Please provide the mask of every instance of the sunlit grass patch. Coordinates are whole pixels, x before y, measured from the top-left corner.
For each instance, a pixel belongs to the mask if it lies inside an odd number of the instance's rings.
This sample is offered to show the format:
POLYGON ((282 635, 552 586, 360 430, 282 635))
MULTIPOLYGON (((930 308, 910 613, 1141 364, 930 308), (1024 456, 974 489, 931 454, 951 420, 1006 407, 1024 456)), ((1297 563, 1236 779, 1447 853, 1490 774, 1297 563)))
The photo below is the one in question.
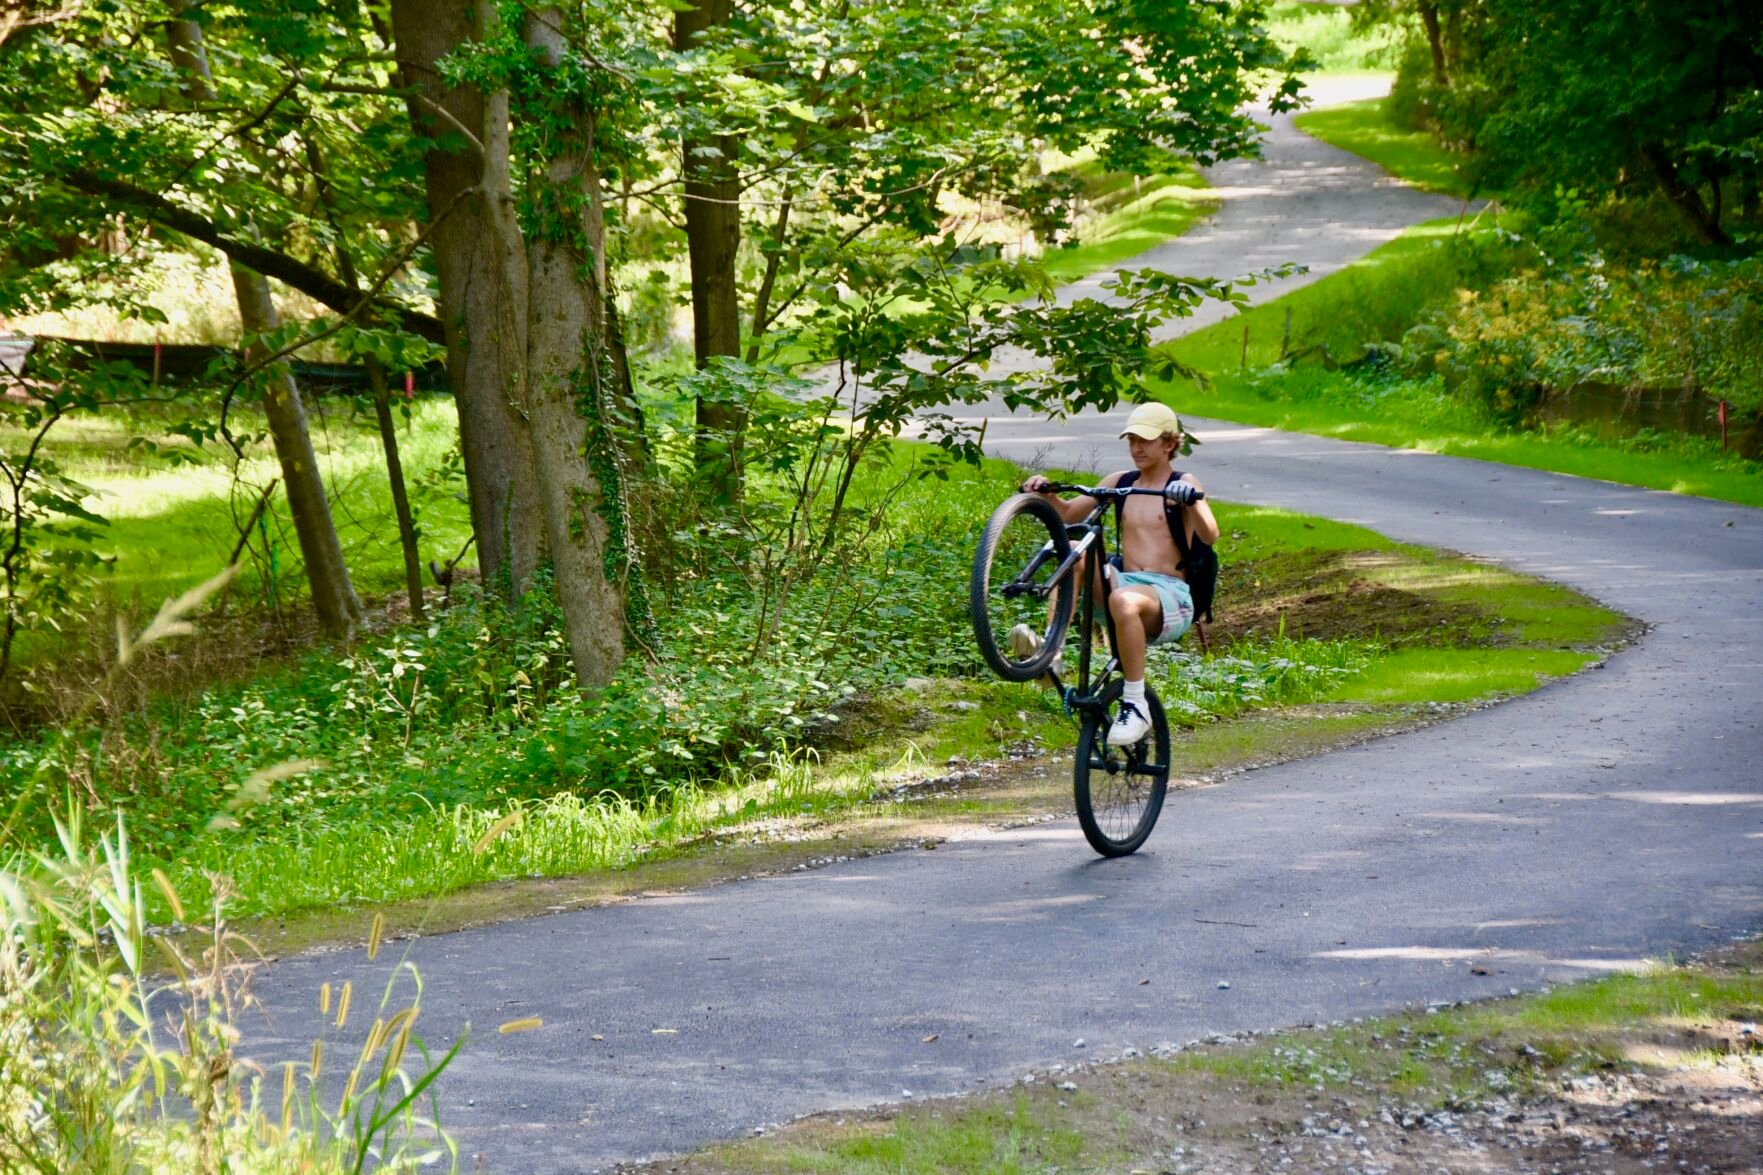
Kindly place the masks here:
POLYGON ((1385 111, 1387 99, 1379 97, 1303 113, 1294 119, 1298 128, 1334 146, 1371 160, 1392 174, 1422 189, 1465 198, 1470 197, 1473 185, 1465 170, 1468 157, 1443 149, 1429 132, 1406 130, 1391 124, 1385 111))
MULTIPOLYGON (((235 473, 221 441, 198 453, 185 442, 158 433, 155 418, 115 415, 73 418, 56 427, 51 450, 66 475, 95 491, 86 505, 109 520, 92 546, 115 560, 103 577, 103 592, 122 609, 150 607, 211 575, 226 563, 240 539, 238 527, 251 515, 261 487, 280 477, 279 463, 267 443, 252 445, 235 473), (146 435, 195 457, 194 463, 172 464, 129 451, 126 443, 134 435, 146 435)), ((401 589, 404 575, 382 450, 368 403, 329 396, 308 405, 313 441, 330 495, 333 517, 354 582, 360 591, 372 593, 401 589)), ((395 413, 401 460, 417 516, 425 556, 446 561, 471 533, 461 489, 437 480, 456 444, 455 412, 450 399, 426 397, 395 413)), ((247 551, 245 572, 234 593, 263 594, 272 570, 264 554, 273 553, 275 590, 283 600, 305 596, 301 556, 284 495, 277 489, 247 551)), ((251 406, 236 407, 232 426, 245 437, 262 429, 261 420, 251 406)), ((25 643, 26 658, 48 647, 34 639, 25 643)))
POLYGON ((1479 648, 1475 649, 1407 649, 1392 651, 1376 659, 1364 672, 1333 690, 1327 697, 1331 701, 1385 704, 1468 702, 1529 692, 1548 679, 1576 672, 1598 657, 1588 652, 1538 650, 1525 648, 1479 648))
POLYGON ((1275 42, 1288 49, 1301 48, 1307 51, 1320 70, 1331 75, 1359 73, 1386 70, 1396 64, 1400 43, 1400 30, 1388 25, 1381 25, 1365 32, 1356 31, 1351 27, 1352 13, 1346 6, 1331 3, 1283 2, 1269 7, 1266 28, 1275 42))

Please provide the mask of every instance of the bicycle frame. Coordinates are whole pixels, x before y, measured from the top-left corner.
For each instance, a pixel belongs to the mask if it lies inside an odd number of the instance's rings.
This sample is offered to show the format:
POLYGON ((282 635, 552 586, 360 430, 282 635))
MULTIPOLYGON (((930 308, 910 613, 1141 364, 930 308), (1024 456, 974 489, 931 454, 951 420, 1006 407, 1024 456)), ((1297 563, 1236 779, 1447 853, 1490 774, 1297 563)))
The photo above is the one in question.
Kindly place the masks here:
POLYGON ((1111 653, 1092 682, 1095 593, 1098 578, 1101 592, 1100 609, 1110 651, 1118 645, 1110 606, 1111 580, 1104 570, 1109 560, 1104 516, 1110 506, 1105 499, 1080 523, 1067 523, 1067 532, 1072 544, 1071 551, 1049 581, 1056 583, 1081 563, 1087 553, 1094 553, 1096 561, 1085 576, 1079 592, 1072 623, 1079 628, 1080 648, 1077 685, 1068 687, 1053 670, 1049 673, 1068 713, 1098 706, 1098 697, 1119 667, 1118 658, 1111 653))

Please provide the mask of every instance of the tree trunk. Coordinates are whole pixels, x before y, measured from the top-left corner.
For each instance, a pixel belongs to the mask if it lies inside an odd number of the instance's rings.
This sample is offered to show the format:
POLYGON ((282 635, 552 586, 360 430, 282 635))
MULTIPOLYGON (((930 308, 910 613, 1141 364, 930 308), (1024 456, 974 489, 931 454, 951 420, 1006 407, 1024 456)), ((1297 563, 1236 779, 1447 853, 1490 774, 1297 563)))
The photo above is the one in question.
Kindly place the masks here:
POLYGON ((420 551, 404 478, 390 403, 390 395, 383 366, 377 358, 371 355, 366 358, 378 429, 385 457, 389 482, 405 565, 407 591, 412 617, 419 620, 424 617, 424 597, 420 551))
MULTIPOLYGON (((685 212, 693 306, 695 361, 701 370, 715 357, 739 355, 740 323, 736 265, 740 235, 739 185, 736 164, 737 142, 733 136, 717 135, 707 141, 687 138, 682 142, 685 212)), ((730 501, 739 496, 741 483, 741 447, 746 415, 741 406, 700 401, 697 406, 696 463, 707 471, 706 483, 718 497, 730 501)), ((690 50, 701 33, 730 21, 733 0, 701 0, 696 8, 675 12, 674 43, 676 50, 690 50)))
MULTIPOLYGON (((298 386, 286 364, 274 363, 265 372, 269 382, 263 398, 267 422, 282 471, 285 492, 301 550, 307 580, 322 631, 333 636, 346 635, 362 619, 362 609, 349 578, 310 437, 298 386)), ((255 364, 265 352, 264 344, 252 341, 280 327, 267 278, 235 265, 231 273, 247 341, 246 358, 255 364)))
POLYGON ((1712 213, 1695 186, 1683 180, 1668 152, 1663 146, 1655 143, 1643 147, 1642 153, 1653 170, 1661 188, 1673 205, 1706 243, 1729 247, 1731 239, 1721 226, 1718 215, 1712 213))
MULTIPOLYGON (((349 578, 310 437, 298 387, 287 364, 276 363, 267 370, 268 386, 263 399, 267 422, 283 474, 284 485, 314 605, 322 631, 333 636, 345 635, 362 619, 362 607, 349 578)), ((230 268, 247 347, 246 358, 255 363, 264 353, 263 344, 253 341, 280 326, 267 277, 235 264, 230 268)), ((193 102, 213 101, 212 79, 199 24, 175 19, 166 25, 171 58, 185 78, 185 93, 193 102)), ((172 13, 181 15, 188 7, 188 0, 171 0, 172 13)))
POLYGON ((1432 60, 1433 82, 1440 87, 1448 86, 1449 80, 1437 6, 1434 0, 1417 0, 1416 6, 1427 36, 1432 60))
POLYGON ((647 444, 644 414, 637 398, 620 316, 617 307, 616 292, 609 278, 604 290, 606 313, 606 339, 613 372, 613 422, 623 460, 623 469, 629 479, 648 476, 652 459, 647 444))
MULTIPOLYGON (((545 121, 553 128, 545 157, 530 178, 529 196, 541 209, 534 219, 547 228, 528 241, 528 372, 526 408, 558 598, 565 617, 575 667, 584 686, 608 682, 624 658, 625 586, 632 565, 616 443, 609 421, 615 377, 607 347, 604 290, 604 224, 593 152, 593 111, 562 96, 545 121)), ((544 67, 556 68, 567 51, 555 11, 528 13, 522 35, 544 67)))
MULTIPOLYGON (((384 366, 376 355, 369 353, 364 358, 386 465, 388 483, 394 507, 405 565, 408 597, 413 618, 421 619, 424 613, 420 555, 389 402, 389 393, 384 366)), ((306 153, 318 200, 335 237, 334 250, 339 274, 352 289, 360 290, 359 276, 352 261, 332 199, 328 172, 316 140, 307 137, 306 153)))
POLYGON ((484 39, 483 7, 463 2, 434 4, 413 0, 393 0, 391 11, 402 80, 422 97, 411 101, 410 114, 415 131, 434 140, 463 138, 455 127, 423 103, 438 106, 477 138, 476 144, 430 150, 425 157, 426 193, 431 217, 439 217, 463 191, 480 187, 434 229, 431 242, 439 283, 439 300, 446 331, 449 374, 456 402, 474 534, 484 585, 519 598, 542 556, 543 534, 537 484, 524 424, 515 413, 525 372, 526 332, 525 268, 506 184, 486 175, 498 167, 506 175, 507 99, 488 101, 475 87, 448 88, 433 65, 461 45, 484 39), (485 160, 484 148, 500 143, 501 161, 485 160))

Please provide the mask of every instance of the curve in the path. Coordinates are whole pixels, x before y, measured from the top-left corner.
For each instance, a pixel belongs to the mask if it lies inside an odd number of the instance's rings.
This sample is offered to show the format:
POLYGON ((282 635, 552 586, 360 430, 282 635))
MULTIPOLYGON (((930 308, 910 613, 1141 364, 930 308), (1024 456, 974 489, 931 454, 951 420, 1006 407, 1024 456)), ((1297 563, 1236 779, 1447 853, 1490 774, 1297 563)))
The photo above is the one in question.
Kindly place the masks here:
MULTIPOLYGON (((1482 996, 1631 965, 1643 956, 1694 949, 1763 926, 1763 512, 1519 469, 1196 421, 1207 442, 1199 473, 1223 499, 1290 506, 1358 522, 1402 539, 1470 552, 1576 586, 1656 627, 1607 666, 1451 723, 1173 795, 1146 850, 1118 862, 1095 859, 1072 823, 980 835, 938 848, 419 940, 409 950, 425 981, 424 1022, 444 1045, 447 1027, 471 1021, 474 1037, 442 1084, 442 1121, 491 1171, 564 1172, 684 1149, 801 1113, 1010 1082, 1025 1066, 1084 1059, 1167 1040, 1378 1012, 1408 1002, 1482 996), (543 1029, 499 1037, 496 1023, 533 1015, 543 1029)), ((306 1055, 320 983, 352 977, 365 995, 392 967, 389 950, 374 967, 352 954, 307 955, 265 968, 255 988, 273 1016, 243 1047, 265 1061, 306 1055)), ((1095 468, 1116 465, 1118 416, 1064 422, 994 420, 989 436, 999 451, 1095 468)))

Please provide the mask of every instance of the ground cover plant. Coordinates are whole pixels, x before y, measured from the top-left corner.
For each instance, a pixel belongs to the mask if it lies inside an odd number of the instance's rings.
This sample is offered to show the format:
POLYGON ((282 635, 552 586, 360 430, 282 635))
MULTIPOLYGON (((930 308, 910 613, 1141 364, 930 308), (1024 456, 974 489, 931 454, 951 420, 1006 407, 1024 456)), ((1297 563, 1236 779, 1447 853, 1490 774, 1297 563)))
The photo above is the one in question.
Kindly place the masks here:
MULTIPOLYGON (((0 1102, 0 1164, 10 1171, 360 1171, 368 1165, 403 1171, 433 1164, 452 1149, 422 1095, 456 1055, 464 1036, 439 1060, 430 1056, 416 1030, 422 984, 413 970, 388 983, 368 1032, 349 1022, 350 984, 344 983, 334 1013, 329 985, 318 998, 322 1017, 308 1064, 285 1064, 277 1081, 237 1055, 252 1003, 242 957, 253 948, 228 925, 226 884, 216 884, 205 908, 187 912, 166 874, 151 870, 150 880, 172 912, 199 927, 181 943, 149 935, 143 894, 150 878, 134 859, 123 819, 94 837, 70 787, 55 806, 54 843, 35 852, 9 846, 0 857, 0 1102), (322 1072, 344 1073, 340 1088, 322 1072)), ((225 574, 165 605, 141 633, 121 632, 112 677, 145 651, 190 632, 190 617, 230 578, 225 574)), ((257 787, 288 772, 285 763, 257 772, 245 785, 257 787)), ((368 959, 379 951, 381 925, 375 921, 369 934, 368 959)), ((15 806, 5 822, 10 830, 21 813, 15 806)))
MULTIPOLYGON (((848 1114, 825 1114, 767 1131, 767 1138, 730 1144, 644 1168, 685 1172, 927 1172, 959 1168, 1034 1172, 1079 1169, 1272 1172, 1382 1169, 1741 1170, 1753 1161, 1763 1102, 1757 1091, 1763 1058, 1758 1022, 1763 1003, 1763 953, 1754 941, 1689 964, 1660 961, 1641 971, 1525 995, 1261 1035, 1151 1044, 1120 1058, 1035 1071, 1012 1088, 975 1096, 848 1114)), ((1498 963, 1470 957, 1465 963, 1491 976, 1498 963)))

